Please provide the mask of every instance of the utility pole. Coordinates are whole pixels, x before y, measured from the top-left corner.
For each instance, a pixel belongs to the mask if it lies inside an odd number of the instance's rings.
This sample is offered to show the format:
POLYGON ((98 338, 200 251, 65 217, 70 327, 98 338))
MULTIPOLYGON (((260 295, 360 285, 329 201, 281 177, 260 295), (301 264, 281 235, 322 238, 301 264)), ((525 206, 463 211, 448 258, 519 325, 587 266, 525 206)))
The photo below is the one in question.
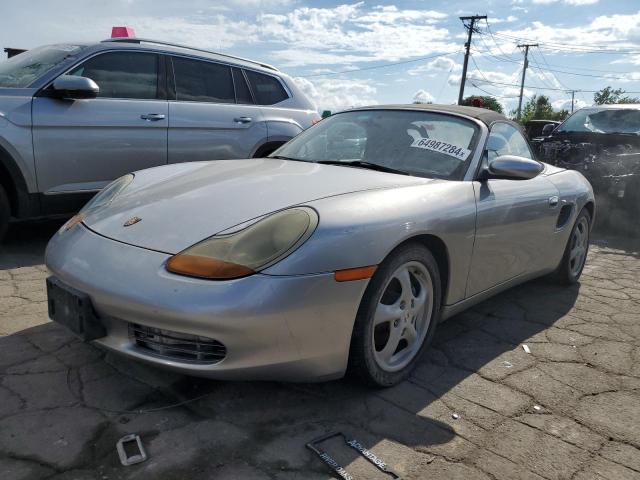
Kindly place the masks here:
POLYGON ((574 111, 574 95, 576 91, 575 90, 571 90, 572 101, 571 102, 571 115, 574 111))
POLYGON ((528 52, 530 47, 537 47, 539 44, 520 44, 516 46, 521 48, 524 47, 525 49, 524 62, 522 74, 521 85, 520 89, 519 102, 517 112, 517 119, 520 120, 521 116, 521 112, 523 93, 525 78, 526 70, 528 66, 528 52))
POLYGON ((472 34, 475 30, 475 25, 476 21, 484 19, 484 20, 488 19, 486 15, 483 16, 476 15, 472 16, 467 16, 459 17, 468 31, 468 38, 465 44, 466 51, 464 59, 461 81, 458 100, 458 105, 461 105, 463 100, 466 77, 471 44, 472 34), (469 26, 464 22, 470 21, 469 26))

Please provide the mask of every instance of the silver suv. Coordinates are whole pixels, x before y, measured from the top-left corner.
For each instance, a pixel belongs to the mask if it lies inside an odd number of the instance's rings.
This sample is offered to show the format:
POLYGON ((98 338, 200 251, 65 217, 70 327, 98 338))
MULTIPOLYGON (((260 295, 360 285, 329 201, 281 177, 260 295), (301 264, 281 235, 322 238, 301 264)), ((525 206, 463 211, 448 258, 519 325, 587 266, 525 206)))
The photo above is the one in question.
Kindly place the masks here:
POLYGON ((315 108, 289 77, 270 65, 193 48, 143 39, 117 38, 95 44, 51 45, 33 49, 0 63, 0 241, 10 218, 26 218, 75 212, 94 194, 112 180, 128 172, 165 164, 189 161, 258 157, 265 156, 320 118, 315 108))

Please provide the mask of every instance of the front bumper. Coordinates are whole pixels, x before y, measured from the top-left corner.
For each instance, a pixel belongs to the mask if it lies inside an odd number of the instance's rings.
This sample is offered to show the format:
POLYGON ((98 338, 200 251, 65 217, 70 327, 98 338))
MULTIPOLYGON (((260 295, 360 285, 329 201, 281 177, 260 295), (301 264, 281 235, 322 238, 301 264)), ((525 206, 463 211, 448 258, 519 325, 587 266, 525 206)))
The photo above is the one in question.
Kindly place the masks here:
POLYGON ((220 379, 310 381, 326 380, 342 376, 346 369, 352 330, 357 310, 368 280, 337 283, 331 273, 294 276, 272 276, 261 274, 229 281, 213 281, 190 278, 172 274, 163 267, 170 255, 125 244, 100 236, 81 224, 62 234, 56 234, 47 247, 46 263, 51 272, 65 283, 89 295, 97 314, 106 327, 107 335, 94 342, 110 349, 140 360, 187 374, 220 379), (192 363, 150 354, 138 346, 130 336, 129 327, 132 323, 215 339, 226 346, 227 352, 225 359, 215 364, 192 363))

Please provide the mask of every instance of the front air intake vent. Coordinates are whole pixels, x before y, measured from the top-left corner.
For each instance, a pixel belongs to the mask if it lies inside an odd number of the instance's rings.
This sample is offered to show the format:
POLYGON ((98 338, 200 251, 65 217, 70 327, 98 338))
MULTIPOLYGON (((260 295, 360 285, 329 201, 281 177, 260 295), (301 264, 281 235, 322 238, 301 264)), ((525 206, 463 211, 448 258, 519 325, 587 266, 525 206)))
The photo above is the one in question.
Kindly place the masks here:
POLYGON ((180 362, 213 364, 222 361, 226 355, 226 347, 220 342, 210 338, 177 332, 130 323, 129 328, 129 335, 138 348, 154 356, 158 356, 180 362))

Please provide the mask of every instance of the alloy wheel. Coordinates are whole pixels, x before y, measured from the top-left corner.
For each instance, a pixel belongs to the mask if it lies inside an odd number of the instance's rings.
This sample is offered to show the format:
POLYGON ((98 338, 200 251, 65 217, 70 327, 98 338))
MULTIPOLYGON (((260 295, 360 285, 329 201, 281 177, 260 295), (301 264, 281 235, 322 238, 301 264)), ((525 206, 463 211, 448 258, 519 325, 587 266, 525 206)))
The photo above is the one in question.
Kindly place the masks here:
POLYGON ((569 257, 569 265, 570 271, 573 276, 578 276, 583 268, 585 262, 589 239, 589 227, 587 219, 583 216, 577 223, 572 235, 569 257))
POLYGON ((385 371, 394 372, 400 370, 409 364, 419 352, 424 340, 430 324, 433 310, 434 292, 433 281, 427 268, 421 262, 411 261, 400 266, 389 278, 384 288, 375 312, 372 324, 373 331, 371 336, 374 356, 376 363, 385 371))

